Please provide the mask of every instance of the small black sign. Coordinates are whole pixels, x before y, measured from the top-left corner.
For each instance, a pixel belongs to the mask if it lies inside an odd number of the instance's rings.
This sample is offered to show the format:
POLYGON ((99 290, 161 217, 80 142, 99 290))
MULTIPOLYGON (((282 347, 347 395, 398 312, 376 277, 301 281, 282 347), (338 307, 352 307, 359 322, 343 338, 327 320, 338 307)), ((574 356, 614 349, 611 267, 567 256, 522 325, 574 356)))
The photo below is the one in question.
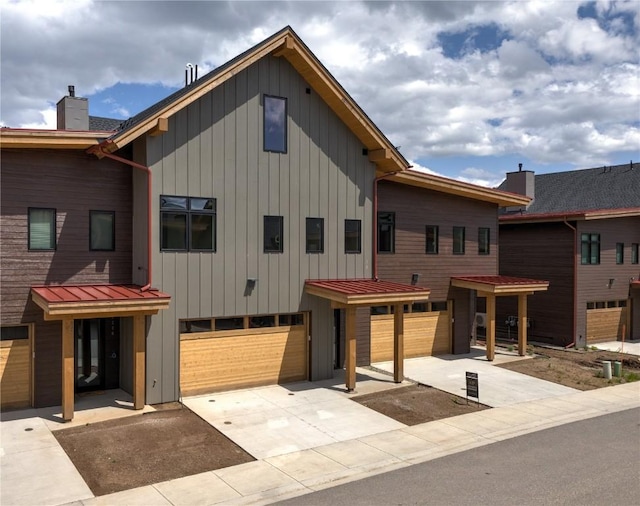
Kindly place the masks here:
POLYGON ((478 374, 473 372, 466 372, 466 385, 467 397, 471 397, 475 398, 479 400, 479 391, 478 378, 478 374))

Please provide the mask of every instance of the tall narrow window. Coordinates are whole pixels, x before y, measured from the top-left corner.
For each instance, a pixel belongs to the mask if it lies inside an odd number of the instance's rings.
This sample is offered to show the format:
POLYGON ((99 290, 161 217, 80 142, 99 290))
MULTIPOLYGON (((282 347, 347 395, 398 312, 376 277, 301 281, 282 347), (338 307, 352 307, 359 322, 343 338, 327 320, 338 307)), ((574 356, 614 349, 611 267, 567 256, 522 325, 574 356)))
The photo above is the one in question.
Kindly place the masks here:
POLYGON ((479 227, 478 232, 478 254, 482 255, 486 255, 490 254, 490 228, 479 227))
POLYGON ((631 263, 634 264, 638 264, 639 262, 639 244, 637 243, 632 243, 631 248, 631 263))
POLYGON ((279 253, 283 252, 283 216, 264 216, 264 253, 279 253))
POLYGON ((95 251, 115 251, 115 212, 111 211, 90 211, 90 250, 95 251))
POLYGON ((358 254, 361 253, 361 220, 345 219, 345 253, 349 254, 352 253, 358 254))
POLYGON ((616 243, 616 264, 623 264, 624 262, 624 243, 616 243))
POLYGON ((453 226, 453 254, 465 254, 465 227, 461 227, 453 226))
POLYGON ((426 254, 438 254, 439 248, 439 230, 438 226, 428 225, 426 227, 426 248, 425 250, 426 254))
POLYGON ((212 198, 169 196, 164 195, 160 196, 161 219, 161 251, 206 251, 215 252, 217 247, 216 236, 216 214, 217 210, 216 199, 212 198))
POLYGON ((44 251, 56 249, 56 209, 28 208, 28 250, 42 250, 44 251))
POLYGON ((306 218, 306 253, 324 253, 324 218, 306 218))
POLYGON ((586 233, 581 233, 581 264, 600 264, 600 234, 586 233))
POLYGON ((287 153, 287 107, 285 98, 264 95, 264 150, 272 152, 287 153))
POLYGON ((377 226, 378 232, 377 244, 378 252, 387 253, 393 253, 395 250, 395 213, 391 212, 378 212, 378 222, 377 226))

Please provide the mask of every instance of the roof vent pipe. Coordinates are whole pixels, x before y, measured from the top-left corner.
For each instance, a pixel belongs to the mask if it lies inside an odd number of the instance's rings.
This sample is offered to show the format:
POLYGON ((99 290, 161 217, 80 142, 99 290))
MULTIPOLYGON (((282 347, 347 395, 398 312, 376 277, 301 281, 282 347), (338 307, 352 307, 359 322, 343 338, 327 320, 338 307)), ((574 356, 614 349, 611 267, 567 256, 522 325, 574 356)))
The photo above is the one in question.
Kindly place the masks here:
POLYGON ((75 97, 75 86, 73 85, 69 85, 68 88, 69 97, 75 97))
POLYGON ((520 171, 522 171, 523 164, 522 163, 518 163, 519 172, 520 171))

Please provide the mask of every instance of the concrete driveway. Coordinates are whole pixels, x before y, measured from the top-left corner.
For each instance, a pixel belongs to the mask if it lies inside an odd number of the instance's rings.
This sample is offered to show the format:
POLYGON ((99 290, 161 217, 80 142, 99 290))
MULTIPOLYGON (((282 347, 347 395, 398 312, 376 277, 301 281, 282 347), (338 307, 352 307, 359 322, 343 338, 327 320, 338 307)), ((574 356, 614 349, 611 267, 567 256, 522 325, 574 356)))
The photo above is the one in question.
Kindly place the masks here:
MULTIPOLYGON (((350 400, 351 394, 345 392, 341 373, 335 379, 313 383, 304 382, 205 395, 182 399, 185 405, 257 459, 263 459, 406 427, 407 426, 350 400)), ((359 368, 357 376, 357 395, 397 387, 387 375, 359 368)))
MULTIPOLYGON (((491 407, 501 407, 539 399, 555 397, 578 392, 577 390, 495 366, 510 361, 524 359, 513 353, 497 351, 494 362, 487 361, 485 349, 475 348, 469 354, 459 355, 446 355, 405 359, 404 364, 405 378, 457 395, 464 397, 466 392, 466 371, 478 373, 478 379, 480 402, 491 407)), ((393 362, 373 363, 374 367, 390 372, 393 371, 393 362)))

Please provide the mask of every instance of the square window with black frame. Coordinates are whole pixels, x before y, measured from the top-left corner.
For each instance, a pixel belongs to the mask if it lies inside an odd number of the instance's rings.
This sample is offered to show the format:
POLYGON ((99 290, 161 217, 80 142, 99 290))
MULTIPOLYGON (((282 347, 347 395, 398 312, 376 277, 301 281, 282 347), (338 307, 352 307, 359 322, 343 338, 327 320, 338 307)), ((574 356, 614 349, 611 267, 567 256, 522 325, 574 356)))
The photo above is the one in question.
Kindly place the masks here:
POLYGON ((430 225, 426 225, 426 229, 425 233, 426 241, 425 254, 438 254, 439 246, 439 230, 438 226, 430 225))
POLYGON ((264 95, 264 151, 270 152, 287 153, 287 102, 286 98, 264 95))
POLYGON ((264 216, 264 253, 283 253, 283 216, 264 216))
POLYGON ((56 249, 56 210, 43 208, 28 208, 28 249, 32 251, 36 250, 51 251, 56 249))
POLYGON ((465 254, 465 227, 457 226, 453 226, 453 254, 465 254))
POLYGON ((480 227, 478 230, 478 254, 482 255, 486 255, 490 254, 490 228, 480 227))
POLYGON ((115 212, 111 211, 90 211, 90 251, 115 251, 115 212))

